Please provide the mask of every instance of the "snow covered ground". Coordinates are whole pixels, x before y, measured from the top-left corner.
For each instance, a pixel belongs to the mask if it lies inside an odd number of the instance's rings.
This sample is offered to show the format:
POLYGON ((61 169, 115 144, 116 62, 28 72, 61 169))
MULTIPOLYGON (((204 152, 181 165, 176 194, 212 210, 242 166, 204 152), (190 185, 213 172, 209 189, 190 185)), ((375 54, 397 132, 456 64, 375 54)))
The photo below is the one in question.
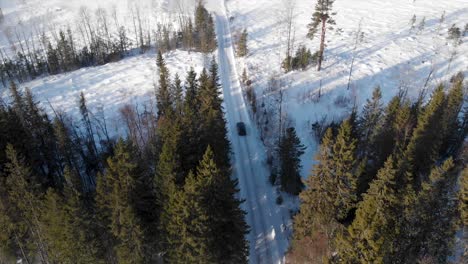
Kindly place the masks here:
MULTIPOLYGON (((351 103, 348 108, 335 105, 336 99, 341 96, 351 98, 356 97, 357 107, 362 107, 376 85, 381 85, 384 101, 388 101, 401 88, 408 88, 409 96, 414 97, 418 95, 430 72, 434 70, 428 86, 430 90, 438 83, 461 71, 468 73, 468 36, 463 37, 463 43, 457 47, 447 40, 447 30, 454 23, 463 30, 468 18, 468 0, 450 0, 446 1, 430 0, 421 1, 403 0, 336 0, 334 5, 336 25, 334 29, 340 29, 341 33, 336 30, 328 32, 323 70, 318 73, 315 68, 290 73, 279 77, 287 84, 284 107, 288 117, 294 124, 302 141, 308 148, 303 158, 303 176, 307 176, 313 163, 312 158, 316 148, 310 129, 310 124, 326 115, 329 120, 339 120, 350 111, 351 103), (362 19, 363 44, 358 45, 350 90, 346 90, 356 32, 362 19), (416 15, 415 29, 410 33, 410 20, 416 15), (322 95, 321 100, 315 101, 322 81, 322 95), (425 16, 425 28, 419 32, 418 26, 425 16), (449 60, 453 52, 458 53, 448 69, 449 60), (439 19, 445 10, 445 21, 440 24, 439 19)), ((231 28, 234 33, 246 28, 249 34, 248 46, 249 54, 247 58, 239 60, 237 67, 239 72, 245 67, 254 84, 258 97, 262 96, 270 77, 282 73, 280 65, 286 54, 286 27, 284 22, 286 5, 293 3, 294 9, 293 31, 295 47, 304 43, 313 52, 319 48, 319 36, 312 40, 306 38, 308 22, 310 23, 315 1, 305 0, 257 0, 253 1, 235 0, 227 0, 228 16, 232 17, 231 28)))
POLYGON ((55 35, 61 29, 65 31, 68 27, 74 32, 75 41, 81 40, 82 36, 78 28, 83 23, 81 10, 85 10, 93 28, 97 21, 98 10, 104 11, 109 31, 115 37, 118 27, 125 26, 127 30, 127 37, 136 44, 136 31, 139 24, 135 25, 133 19, 140 15, 143 32, 151 31, 151 34, 155 34, 157 24, 170 25, 177 28, 179 15, 193 15, 195 0, 140 0, 136 1, 126 0, 101 0, 97 1, 89 0, 0 0, 0 5, 5 19, 0 24, 0 50, 10 55, 15 54, 15 50, 19 49, 18 40, 26 38, 30 41, 34 38, 38 47, 40 36, 44 32, 50 40, 54 31, 55 35))
MULTIPOLYGON (((121 126, 117 121, 119 110, 122 106, 129 104, 141 106, 155 103, 155 85, 157 78, 156 56, 153 52, 142 55, 127 58, 117 62, 95 67, 83 68, 72 72, 49 76, 19 85, 23 88, 27 87, 31 89, 36 99, 47 112, 52 114, 51 106, 57 111, 62 111, 76 117, 79 113, 78 100, 81 91, 85 96, 90 110, 95 113, 103 111, 106 118, 110 119, 111 125, 110 133, 114 135, 125 132, 120 130, 121 126)), ((210 58, 200 53, 190 53, 183 51, 175 51, 165 54, 165 59, 172 77, 177 74, 184 79, 188 70, 192 67, 199 73, 210 58)), ((9 101, 9 92, 7 88, 0 86, 0 95, 5 101, 9 101)))

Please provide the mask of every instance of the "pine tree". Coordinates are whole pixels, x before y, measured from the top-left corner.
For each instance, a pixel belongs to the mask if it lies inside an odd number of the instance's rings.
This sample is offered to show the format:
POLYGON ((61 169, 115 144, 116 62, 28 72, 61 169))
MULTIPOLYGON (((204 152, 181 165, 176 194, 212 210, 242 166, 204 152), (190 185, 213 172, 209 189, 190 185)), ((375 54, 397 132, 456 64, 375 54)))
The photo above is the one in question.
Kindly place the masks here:
POLYGON ((460 200, 459 205, 460 203, 460 213, 462 222, 465 227, 468 227, 468 168, 465 168, 462 172, 461 179, 461 183, 460 200))
POLYGON ((444 139, 440 151, 440 155, 451 155, 455 154, 457 149, 463 143, 460 139, 459 134, 462 129, 462 125, 458 118, 462 109, 464 99, 463 99, 465 95, 463 91, 463 81, 461 80, 455 82, 449 91, 446 97, 446 105, 444 111, 442 123, 443 124, 439 126, 442 128, 444 139))
POLYGON ((422 189, 418 196, 413 208, 414 225, 413 227, 416 231, 416 237, 412 239, 412 247, 416 248, 416 256, 420 258, 430 258, 439 263, 445 262, 452 253, 455 243, 455 234, 458 228, 457 217, 457 209, 458 205, 453 192, 456 186, 458 172, 453 170, 454 166, 453 160, 450 158, 443 163, 441 167, 436 167, 432 170, 428 180, 422 183, 422 189))
MULTIPOLYGON (((334 22, 333 16, 337 14, 332 11, 332 6, 335 0, 318 0, 315 7, 315 11, 312 17, 312 22, 308 26, 309 31, 307 35, 311 40, 317 33, 319 27, 321 27, 321 36, 319 53, 318 60, 318 66, 317 70, 320 71, 321 69, 322 63, 324 56, 325 44, 325 40, 327 28, 327 25, 331 26, 335 25, 335 20, 334 22)), ((332 27, 328 28, 332 30, 332 27)))
POLYGON ((406 160, 411 167, 410 172, 412 173, 415 186, 418 189, 421 183, 424 179, 424 175, 428 175, 431 167, 438 157, 443 138, 443 134, 439 130, 440 120, 443 120, 445 96, 443 89, 443 86, 439 86, 434 92, 430 101, 425 107, 423 113, 421 113, 418 119, 417 125, 414 131, 404 154, 406 160))
POLYGON ((95 130, 92 124, 91 119, 90 112, 87 106, 86 99, 83 92, 81 92, 78 103, 80 111, 82 124, 84 126, 86 133, 84 140, 85 142, 86 155, 83 155, 85 159, 84 161, 85 165, 85 169, 87 176, 86 187, 89 188, 95 186, 95 182, 94 175, 99 171, 100 167, 100 162, 98 159, 98 154, 97 146, 95 140, 95 130))
MULTIPOLYGON (((334 169, 333 159, 333 139, 332 130, 330 127, 325 133, 318 152, 315 158, 317 162, 313 167, 310 175, 305 182, 307 187, 300 195, 301 202, 300 211, 294 218, 294 240, 299 241, 304 239, 309 236, 319 228, 325 229, 327 225, 335 222, 335 214, 333 205, 335 198, 332 191, 336 190, 335 179, 332 174, 334 169)), ((334 231, 328 231, 327 234, 330 234, 334 231)))
POLYGON ((354 221, 343 234, 337 238, 337 249, 340 262, 347 263, 386 263, 392 259, 389 257, 392 249, 391 245, 394 241, 396 232, 395 227, 396 221, 394 212, 398 209, 397 187, 395 181, 396 172, 394 159, 390 156, 381 170, 379 170, 377 177, 370 185, 368 192, 364 194, 363 201, 359 204, 354 221))
MULTIPOLYGON (((460 190, 458 194, 459 194, 459 207, 460 219, 463 226, 462 230, 463 232, 463 238, 466 242, 468 239, 468 168, 465 167, 462 172, 460 179, 460 190)), ((464 256, 465 260, 468 256, 468 245, 466 244, 465 243, 464 250, 464 256)))
POLYGON ((56 74, 60 72, 60 68, 58 55, 56 49, 53 48, 50 42, 49 42, 47 46, 47 59, 48 65, 47 63, 49 73, 52 74, 56 74))
MULTIPOLYGON (((176 172, 177 163, 175 146, 168 140, 163 146, 157 165, 157 169, 154 181, 154 190, 156 198, 156 204, 160 212, 158 227, 162 239, 160 239, 161 247, 163 250, 171 243, 171 234, 168 234, 169 230, 167 228, 173 219, 170 218, 177 216, 172 215, 171 212, 174 208, 170 206, 177 206, 172 203, 176 203, 179 201, 172 201, 173 197, 178 195, 179 188, 176 184, 177 175, 176 172)), ((178 183, 183 186, 183 181, 178 183)))
MULTIPOLYGON (((363 109, 363 110, 358 122, 360 134, 360 141, 367 145, 367 144, 372 145, 375 140, 376 133, 380 123, 383 112, 383 105, 381 101, 382 97, 381 89, 378 85, 374 90, 372 94, 372 98, 367 100, 367 102, 363 109)), ((368 154, 368 149, 363 151, 368 154)))
POLYGON ((352 126, 349 119, 343 122, 339 129, 339 131, 333 146, 333 157, 334 171, 332 177, 335 177, 336 188, 333 206, 335 207, 336 219, 338 220, 342 220, 346 219, 349 213, 356 205, 358 199, 357 194, 358 175, 356 175, 356 168, 357 164, 356 153, 356 148, 357 140, 353 138, 352 131, 352 126))
POLYGON ((182 82, 178 74, 176 74, 174 78, 173 90, 174 92, 174 102, 176 113, 177 115, 181 116, 183 113, 183 103, 184 105, 183 91, 182 82))
POLYGON ((108 168, 105 174, 100 177, 96 190, 97 194, 96 199, 99 211, 103 220, 111 234, 115 237, 114 248, 119 263, 141 263, 143 260, 143 232, 135 212, 134 203, 135 180, 136 174, 135 170, 136 165, 131 162, 129 153, 125 146, 125 144, 121 139, 116 146, 115 151, 115 156, 107 160, 108 168))
POLYGON ((120 56, 122 58, 126 55, 128 48, 130 45, 131 44, 126 34, 126 30, 124 26, 121 26, 118 32, 119 40, 118 44, 120 56))
POLYGON ((333 139, 332 130, 330 127, 325 133, 322 143, 317 153, 315 158, 317 162, 313 167, 310 175, 306 181, 307 188, 300 193, 301 204, 299 212, 294 218, 294 235, 291 248, 291 255, 303 262, 319 262, 328 255, 328 250, 339 226, 335 219, 334 200, 333 190, 335 190, 335 179, 331 176, 334 168, 332 159, 333 153, 333 139))
POLYGON ((241 210, 240 206, 242 202, 236 198, 238 190, 236 187, 237 182, 230 179, 229 175, 222 171, 215 163, 215 156, 209 145, 197 169, 197 180, 202 182, 205 187, 203 196, 203 205, 207 210, 209 217, 208 223, 211 228, 210 234, 213 239, 210 252, 214 255, 217 263, 246 263, 248 254, 247 242, 244 237, 248 228, 245 222, 245 212, 241 210), (226 241, 230 241, 228 245, 222 243, 226 241))
POLYGON ((164 116, 171 109, 172 105, 172 96, 170 93, 170 79, 169 72, 167 68, 166 64, 162 56, 161 52, 158 52, 157 57, 157 64, 159 71, 159 83, 157 93, 157 98, 158 118, 164 116))
POLYGON ((91 230, 90 219, 81 202, 78 190, 74 189, 77 184, 79 184, 79 178, 73 177, 71 172, 65 168, 65 177, 67 180, 62 196, 52 189, 48 190, 45 196, 44 206, 41 211, 41 222, 43 226, 44 234, 44 239, 47 243, 50 254, 51 261, 55 263, 104 263, 98 257, 99 245, 95 239, 91 230))
MULTIPOLYGON (((390 155, 394 152, 396 140, 396 136, 397 132, 395 127, 396 119, 401 107, 404 100, 404 95, 405 94, 401 93, 394 97, 393 97, 385 108, 382 119, 382 125, 377 128, 375 144, 368 144, 369 149, 370 147, 369 153, 373 153, 371 157, 374 161, 372 171, 377 172, 378 169, 382 167, 390 155)), ((370 175, 375 175, 375 172, 370 175)))
POLYGON ((16 243, 21 248, 26 251, 25 255, 38 252, 39 257, 42 262, 46 263, 50 262, 49 258, 47 245, 44 239, 42 227, 39 221, 40 213, 40 199, 37 181, 31 174, 31 169, 23 165, 23 161, 19 158, 16 152, 11 145, 8 145, 6 151, 9 162, 6 165, 6 170, 8 175, 6 181, 6 189, 8 197, 8 205, 11 211, 10 215, 14 217, 15 225, 11 231, 15 235, 16 243))
POLYGON ((237 52, 238 56, 242 57, 246 56, 248 52, 247 43, 248 34, 246 29, 244 29, 241 34, 239 38, 238 43, 237 52))
POLYGON ((188 174, 183 191, 176 191, 171 195, 169 217, 169 223, 165 226, 168 239, 168 244, 165 256, 166 260, 170 263, 216 263, 215 258, 211 250, 210 246, 213 242, 213 237, 211 237, 208 209, 204 207, 203 195, 209 183, 204 180, 197 180, 192 172, 188 174))
POLYGON ((196 47, 199 51, 207 53, 213 51, 216 47, 216 36, 214 28, 214 22, 212 17, 202 4, 202 1, 198 1, 197 6, 195 10, 195 25, 194 29, 195 41, 196 47))
POLYGON ((182 134, 186 136, 181 138, 180 151, 181 165, 182 169, 186 174, 190 171, 195 169, 202 154, 202 152, 200 129, 201 119, 199 111, 200 107, 200 99, 199 97, 200 89, 196 73, 192 67, 187 74, 186 81, 185 80, 186 91, 184 101, 184 106, 182 120, 182 134))
POLYGON ((227 137, 226 120, 225 122, 222 104, 222 99, 220 96, 220 89, 218 73, 218 67, 214 58, 212 59, 210 70, 210 74, 208 75, 203 71, 199 79, 200 89, 198 97, 200 102, 200 109, 199 111, 201 120, 200 123, 201 146, 199 159, 201 158, 207 146, 212 146, 215 157, 216 164, 223 170, 227 171, 230 166, 229 154, 230 148, 230 143, 227 137))
POLYGON ((294 127, 288 128, 280 143, 279 149, 280 163, 280 167, 281 185, 283 190, 289 193, 294 195, 298 195, 302 190, 304 186, 301 179, 300 171, 301 167, 302 167, 300 163, 301 161, 300 157, 304 154, 305 146, 301 144, 299 137, 296 134, 294 127))

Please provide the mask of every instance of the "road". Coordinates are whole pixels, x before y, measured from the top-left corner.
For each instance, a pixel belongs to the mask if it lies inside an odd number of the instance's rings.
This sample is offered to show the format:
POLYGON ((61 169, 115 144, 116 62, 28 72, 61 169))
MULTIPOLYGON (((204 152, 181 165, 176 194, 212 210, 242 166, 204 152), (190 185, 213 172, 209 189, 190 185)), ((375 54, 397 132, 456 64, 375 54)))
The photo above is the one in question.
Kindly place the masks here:
POLYGON ((248 108, 244 100, 238 74, 236 68, 233 44, 229 23, 223 1, 217 0, 209 0, 216 19, 216 28, 218 40, 218 56, 229 136, 232 145, 233 155, 233 173, 239 182, 240 194, 241 198, 246 200, 243 204, 243 208, 247 213, 247 222, 251 228, 248 238, 250 242, 250 263, 267 264, 282 263, 288 244, 284 223, 287 218, 287 212, 276 204, 276 191, 268 182, 269 171, 265 163, 265 150, 262 144, 255 124, 251 119, 248 108), (244 122, 247 128, 247 136, 243 137, 237 135, 236 122, 244 122))

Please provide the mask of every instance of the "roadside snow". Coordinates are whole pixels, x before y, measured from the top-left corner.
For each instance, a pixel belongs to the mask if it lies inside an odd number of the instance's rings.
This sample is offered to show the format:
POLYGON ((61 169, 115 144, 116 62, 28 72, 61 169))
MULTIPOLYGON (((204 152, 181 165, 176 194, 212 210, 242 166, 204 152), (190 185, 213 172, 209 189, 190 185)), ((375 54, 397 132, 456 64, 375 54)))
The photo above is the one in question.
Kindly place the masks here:
MULTIPOLYGON (((302 72, 297 71, 281 76, 283 83, 287 83, 284 107, 288 118, 295 125, 302 142, 308 147, 303 159, 302 175, 306 178, 311 168, 316 145, 311 134, 310 125, 325 116, 330 120, 338 120, 349 113, 352 101, 345 107, 336 106, 335 102, 338 97, 356 98, 357 107, 361 108, 375 86, 381 85, 385 103, 401 88, 407 88, 410 97, 418 96, 432 68, 434 71, 428 85, 429 91, 438 83, 461 71, 468 72, 468 36, 463 37, 463 43, 456 47, 452 42, 447 40, 447 30, 454 23, 463 30, 468 18, 468 2, 464 0, 439 1, 435 0, 418 1, 400 0, 385 1, 379 0, 336 0, 333 8, 337 12, 335 29, 342 29, 342 34, 336 31, 328 31, 324 67, 320 73, 314 67, 302 72), (357 50, 350 90, 346 90, 356 31, 361 18, 364 40, 357 50), (415 28, 411 33, 409 21, 416 14, 415 28), (316 101, 320 84, 322 80, 322 97, 316 101), (419 31, 418 27, 424 16, 425 24, 423 31, 419 31), (457 54, 449 68, 449 59, 455 50, 457 54), (445 10, 445 21, 440 25, 439 20, 445 10)), ((237 67, 240 74, 245 66, 260 101, 269 78, 282 73, 280 66, 286 52, 286 38, 284 21, 285 13, 285 3, 294 3, 294 47, 305 44, 313 52, 319 49, 319 36, 312 40, 306 39, 307 27, 314 9, 315 1, 305 0, 258 0, 254 1, 234 0, 227 0, 228 16, 232 17, 231 30, 236 33, 245 28, 249 34, 248 42, 249 54, 247 58, 239 60, 237 67)))

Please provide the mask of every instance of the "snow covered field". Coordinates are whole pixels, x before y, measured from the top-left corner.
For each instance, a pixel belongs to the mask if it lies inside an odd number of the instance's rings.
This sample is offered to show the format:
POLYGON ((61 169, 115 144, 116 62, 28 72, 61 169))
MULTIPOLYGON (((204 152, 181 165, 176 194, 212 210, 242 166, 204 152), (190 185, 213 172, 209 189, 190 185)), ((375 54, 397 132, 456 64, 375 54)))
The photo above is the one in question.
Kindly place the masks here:
MULTIPOLYGON (((468 1, 464 0, 439 1, 435 0, 418 1, 406 0, 336 0, 334 6, 336 25, 334 31, 328 31, 324 64, 321 72, 317 72, 315 68, 279 76, 287 84, 284 107, 288 117, 294 124, 303 143, 309 147, 303 158, 303 176, 307 176, 313 163, 312 158, 316 148, 310 129, 310 124, 326 115, 329 120, 339 120, 350 111, 351 104, 347 107, 339 107, 334 102, 339 96, 356 97, 357 106, 362 107, 376 85, 381 86, 385 103, 401 88, 408 88, 409 96, 414 97, 418 95, 425 83, 430 72, 434 70, 428 84, 429 90, 459 71, 468 72, 468 36, 464 37, 462 44, 456 47, 447 38, 447 30, 454 23, 463 30, 468 20, 468 1), (350 90, 346 90, 356 32, 362 19, 363 42, 357 48, 350 90), (416 15, 415 29, 410 32, 412 15, 416 15), (320 82, 322 82, 322 97, 316 102, 320 82), (425 16, 425 28, 419 32, 418 26, 425 16), (449 60, 453 52, 458 53, 448 69, 449 60), (445 10, 445 21, 440 25, 439 20, 445 10), (343 32, 338 34, 337 29, 343 32)), ((235 0, 226 0, 227 7, 232 18, 231 27, 234 32, 246 28, 249 34, 248 46, 250 55, 246 58, 238 60, 238 70, 240 74, 245 66, 259 98, 266 88, 269 77, 284 73, 280 67, 286 53, 286 27, 284 21, 287 3, 294 5, 293 31, 295 48, 303 43, 314 52, 319 48, 319 36, 312 41, 306 38, 308 24, 310 23, 315 1, 305 0, 257 0, 253 1, 235 0)))
MULTIPOLYGON (((318 73, 315 68, 284 74, 280 66, 286 51, 284 16, 285 2, 294 3, 294 46, 305 45, 314 52, 318 49, 318 38, 311 40, 305 38, 315 2, 308 0, 226 0, 224 7, 223 0, 206 0, 207 7, 216 16, 218 40, 221 48, 217 52, 219 62, 230 138, 233 145, 235 172, 240 181, 241 197, 248 199, 243 205, 248 214, 247 219, 252 231, 249 235, 252 263, 280 263, 288 246, 290 219, 287 204, 280 207, 275 204, 276 190, 269 185, 265 151, 259 140, 259 134, 244 102, 239 81, 239 75, 245 67, 260 98, 267 87, 268 80, 274 75, 286 83, 284 108, 288 118, 295 126, 302 141, 308 148, 303 158, 303 177, 307 176, 312 165, 316 144, 311 134, 310 125, 325 116, 330 120, 338 120, 350 112, 352 102, 344 106, 335 103, 338 97, 355 98, 358 106, 362 107, 376 85, 380 85, 386 102, 402 88, 407 88, 410 97, 418 96, 432 70, 428 84, 429 90, 459 71, 468 72, 468 36, 457 46, 447 39, 447 30, 454 23, 463 30, 468 16, 468 0, 450 0, 446 1, 424 0, 335 0, 337 30, 328 33, 323 70, 318 73), (235 32, 247 28, 249 55, 245 58, 235 58, 231 31, 235 32), (362 21, 363 42, 357 48, 351 88, 347 90, 348 75, 352 57, 355 35, 360 21, 362 21), (240 121, 247 123, 249 137, 238 138, 234 125, 240 121), (410 21, 414 14, 417 18, 414 29, 410 31, 410 21), (426 21, 422 30, 417 29, 424 16, 426 21), (322 87, 322 98, 317 99, 320 83, 322 87), (445 21, 439 24, 439 19, 445 10, 445 21), (449 66, 449 59, 455 51, 456 55, 449 66)), ((103 110, 106 117, 112 120, 117 117, 118 109, 127 103, 144 104, 154 100, 154 87, 157 72, 154 53, 147 53, 97 67, 85 68, 72 72, 42 78, 20 85, 30 88, 43 107, 50 112, 49 102, 54 108, 73 114, 78 112, 77 101, 80 92, 84 92, 91 111, 103 110)), ((0 0, 0 5, 5 16, 5 22, 0 25, 0 49, 7 50, 10 46, 12 37, 6 37, 14 27, 24 28, 34 35, 35 28, 62 27, 75 23, 80 7, 85 6, 94 12, 100 6, 110 14, 115 7, 125 26, 132 27, 129 8, 131 0, 106 0, 98 1, 80 0, 0 0)), ((179 11, 190 13, 195 0, 138 0, 145 23, 175 23, 179 11)), ((172 77, 177 72, 183 80, 186 73, 192 65, 198 73, 210 58, 197 53, 177 51, 164 55, 172 77)), ((0 86, 0 96, 7 101, 8 91, 0 86)), ((111 132, 120 133, 119 125, 114 122, 111 132)))
POLYGON ((36 38, 36 46, 43 31, 50 38, 52 32, 57 33, 60 29, 65 31, 68 27, 72 29, 77 40, 83 39, 78 28, 83 25, 83 9, 93 25, 96 21, 99 12, 104 11, 110 33, 115 35, 119 26, 126 26, 128 37, 134 44, 136 41, 135 30, 138 25, 134 24, 134 20, 140 15, 143 31, 155 30, 158 23, 171 25, 176 28, 179 15, 192 15, 195 1, 191 0, 140 0, 136 1, 124 0, 101 0, 97 1, 89 0, 0 0, 0 6, 5 19, 0 24, 0 50, 9 54, 14 54, 14 49, 18 48, 18 39, 36 38))
MULTIPOLYGON (((57 111, 62 111, 76 117, 79 113, 78 100, 81 91, 85 94, 89 108, 95 113, 103 111, 106 118, 110 120, 112 127, 109 132, 113 135, 122 133, 120 124, 116 122, 120 108, 127 104, 142 106, 151 104, 155 105, 155 85, 157 76, 156 57, 154 52, 127 58, 117 62, 95 67, 84 68, 71 72, 41 78, 21 85, 21 87, 29 87, 35 96, 36 100, 40 101, 42 107, 52 115, 51 105, 57 111)), ((187 71, 192 67, 200 73, 208 58, 200 53, 190 53, 183 51, 175 51, 166 54, 165 58, 172 76, 178 74, 184 80, 187 71)), ((9 91, 2 86, 0 93, 4 100, 8 101, 9 91)))

